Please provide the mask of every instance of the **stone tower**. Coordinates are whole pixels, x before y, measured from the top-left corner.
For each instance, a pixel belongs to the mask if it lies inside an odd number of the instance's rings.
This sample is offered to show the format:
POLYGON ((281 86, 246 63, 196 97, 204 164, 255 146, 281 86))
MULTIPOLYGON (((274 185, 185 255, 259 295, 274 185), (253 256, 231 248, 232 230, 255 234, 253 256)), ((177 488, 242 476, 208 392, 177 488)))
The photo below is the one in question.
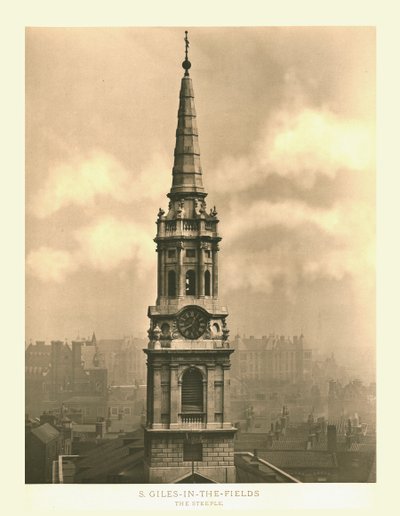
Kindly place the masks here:
POLYGON ((167 212, 159 208, 156 241, 158 258, 156 306, 150 306, 148 310, 150 321, 148 348, 144 350, 147 356, 147 420, 145 428, 145 464, 149 483, 171 483, 179 481, 213 482, 235 482, 233 439, 236 430, 232 425, 230 413, 230 355, 233 351, 228 343, 227 309, 220 304, 218 297, 218 256, 220 237, 218 233, 217 209, 207 210, 202 175, 192 80, 189 75, 188 42, 186 33, 186 56, 182 65, 185 70, 181 83, 172 181, 167 212))

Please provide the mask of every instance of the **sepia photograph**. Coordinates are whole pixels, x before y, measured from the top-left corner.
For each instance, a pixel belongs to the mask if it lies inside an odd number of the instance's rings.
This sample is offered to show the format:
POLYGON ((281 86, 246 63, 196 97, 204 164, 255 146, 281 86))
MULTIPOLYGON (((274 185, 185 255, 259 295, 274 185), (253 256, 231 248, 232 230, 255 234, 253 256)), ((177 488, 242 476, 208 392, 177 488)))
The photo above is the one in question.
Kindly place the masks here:
MULTIPOLYGON (((252 485, 246 496, 257 497, 262 484, 376 483, 376 379, 375 204, 376 32, 373 26, 123 27, 27 27, 25 31, 25 199, 26 203, 25 364, 25 484, 237 484, 208 497, 211 508, 243 485, 252 485)), ((190 502, 190 485, 186 491, 170 491, 177 507, 190 502)))

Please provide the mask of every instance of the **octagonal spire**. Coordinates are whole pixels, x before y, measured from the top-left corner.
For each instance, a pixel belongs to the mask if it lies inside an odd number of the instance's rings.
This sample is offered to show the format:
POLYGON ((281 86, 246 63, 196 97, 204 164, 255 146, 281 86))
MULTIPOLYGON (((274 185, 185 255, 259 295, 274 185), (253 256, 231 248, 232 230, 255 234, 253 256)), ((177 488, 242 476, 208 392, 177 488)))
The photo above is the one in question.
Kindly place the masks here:
POLYGON ((193 194, 199 197, 204 197, 205 195, 202 179, 202 171, 200 161, 200 152, 198 140, 198 133, 192 81, 189 75, 189 70, 191 66, 188 56, 189 41, 187 35, 187 31, 185 31, 185 59, 181 65, 185 70, 185 74, 181 81, 178 115, 178 124, 176 132, 176 141, 174 155, 174 163, 172 173, 173 179, 169 197, 173 198, 193 194))

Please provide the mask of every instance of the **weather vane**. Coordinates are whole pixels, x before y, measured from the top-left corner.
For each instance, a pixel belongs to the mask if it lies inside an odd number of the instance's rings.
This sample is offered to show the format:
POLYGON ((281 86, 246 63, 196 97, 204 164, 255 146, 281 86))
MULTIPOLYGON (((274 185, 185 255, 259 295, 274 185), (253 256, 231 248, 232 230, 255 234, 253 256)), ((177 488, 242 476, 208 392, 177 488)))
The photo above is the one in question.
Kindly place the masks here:
POLYGON ((185 70, 185 76, 189 76, 189 72, 188 70, 190 69, 191 65, 190 61, 188 59, 188 49, 190 44, 188 38, 188 31, 185 31, 185 39, 184 37, 185 45, 185 59, 182 64, 182 66, 185 70))
POLYGON ((188 31, 185 31, 185 39, 184 37, 185 45, 185 59, 188 60, 188 49, 190 44, 188 38, 188 31))

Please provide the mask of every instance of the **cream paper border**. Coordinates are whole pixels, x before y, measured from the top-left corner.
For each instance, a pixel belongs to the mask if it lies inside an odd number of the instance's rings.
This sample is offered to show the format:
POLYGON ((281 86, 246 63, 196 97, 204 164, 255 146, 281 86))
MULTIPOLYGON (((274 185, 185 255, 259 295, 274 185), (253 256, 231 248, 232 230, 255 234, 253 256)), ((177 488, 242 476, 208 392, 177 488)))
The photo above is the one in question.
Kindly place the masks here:
MULTIPOLYGON (((309 514, 309 509, 317 509, 317 513, 346 514, 361 510, 363 514, 394 513, 398 504, 395 452, 397 448, 396 422, 399 404, 394 396, 397 390, 398 335, 395 327, 399 257, 397 242, 398 223, 399 127, 398 98, 400 90, 398 69, 399 30, 394 1, 367 2, 363 1, 280 0, 277 4, 248 1, 242 4, 204 0, 200 2, 180 1, 159 2, 70 0, 66 1, 25 1, 10 2, 3 10, 3 20, 1 32, 2 74, 3 179, 2 220, 3 321, 7 323, 3 343, 3 423, 2 486, 3 514, 84 514, 89 510, 111 513, 161 510, 165 513, 176 513, 177 508, 171 505, 168 498, 139 498, 139 489, 147 493, 152 488, 165 492, 177 486, 102 485, 24 486, 23 414, 24 398, 23 356, 24 326, 23 233, 24 193, 24 26, 171 26, 318 25, 368 25, 377 27, 378 99, 378 250, 378 346, 378 484, 273 485, 257 484, 234 484, 240 491, 259 490, 260 496, 253 498, 239 496, 225 502, 224 511, 277 511, 281 514, 290 513, 309 514)), ((219 508, 200 508, 196 509, 215 513, 219 508)), ((229 484, 226 490, 234 490, 229 484)))

